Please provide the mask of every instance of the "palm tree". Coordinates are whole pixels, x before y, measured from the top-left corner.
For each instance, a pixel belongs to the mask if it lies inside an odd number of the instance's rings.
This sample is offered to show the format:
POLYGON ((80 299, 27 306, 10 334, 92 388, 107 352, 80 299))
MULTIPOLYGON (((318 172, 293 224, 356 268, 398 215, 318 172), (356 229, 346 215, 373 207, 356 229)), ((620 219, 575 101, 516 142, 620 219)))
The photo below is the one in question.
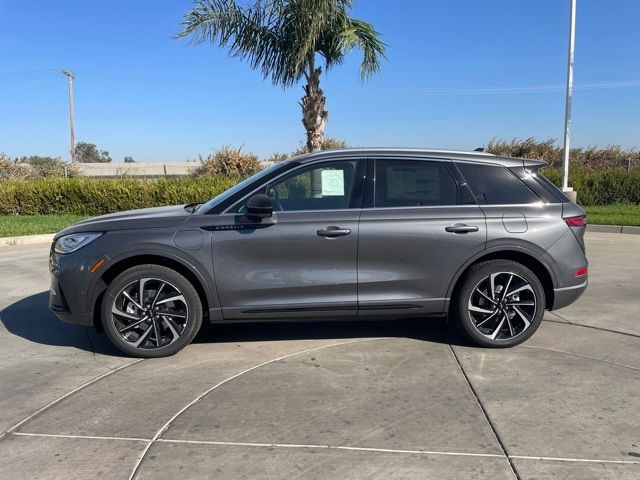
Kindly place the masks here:
POLYGON ((293 86, 304 77, 306 83, 300 104, 302 108, 302 121, 307 133, 307 150, 320 151, 328 114, 324 107, 326 99, 320 87, 321 68, 316 61, 320 56, 326 70, 342 63, 346 55, 358 46, 364 55, 358 72, 363 80, 378 70, 386 48, 371 24, 348 16, 354 0, 256 0, 253 5, 241 7, 233 0, 195 0, 193 9, 186 14, 182 23, 183 29, 177 37, 189 37, 196 43, 213 43, 229 49, 229 55, 247 60, 253 69, 260 69, 265 78, 270 77, 274 85, 285 87, 293 86))

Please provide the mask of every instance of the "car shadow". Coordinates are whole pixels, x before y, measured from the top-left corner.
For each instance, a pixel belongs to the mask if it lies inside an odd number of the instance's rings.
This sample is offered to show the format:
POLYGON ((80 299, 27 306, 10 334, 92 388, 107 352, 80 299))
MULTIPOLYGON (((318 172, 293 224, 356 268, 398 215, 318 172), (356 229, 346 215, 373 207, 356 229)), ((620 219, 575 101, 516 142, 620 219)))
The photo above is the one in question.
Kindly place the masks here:
POLYGON ((420 318, 388 318, 372 320, 333 320, 270 322, 231 324, 205 325, 194 339, 194 343, 214 343, 314 339, 340 339, 386 337, 410 338, 427 342, 465 346, 471 346, 470 342, 444 317, 420 318))
POLYGON ((81 327, 60 321, 48 308, 48 292, 45 291, 22 299, 6 307, 0 311, 0 319, 8 331, 13 334, 35 343, 46 345, 66 347, 72 347, 82 350, 106 355, 123 356, 109 341, 105 335, 98 335, 93 327, 81 327))
MULTIPOLYGON (((194 343, 254 342, 261 341, 310 339, 345 339, 352 338, 385 337, 411 338, 427 342, 467 346, 471 344, 444 318, 433 318, 364 320, 357 321, 347 320, 301 321, 283 322, 204 325, 194 340, 194 343)), ((46 345, 77 348, 99 354, 122 356, 104 334, 97 334, 93 327, 80 327, 58 320, 48 309, 48 292, 41 292, 17 301, 0 311, 0 319, 9 332, 32 342, 46 345)))

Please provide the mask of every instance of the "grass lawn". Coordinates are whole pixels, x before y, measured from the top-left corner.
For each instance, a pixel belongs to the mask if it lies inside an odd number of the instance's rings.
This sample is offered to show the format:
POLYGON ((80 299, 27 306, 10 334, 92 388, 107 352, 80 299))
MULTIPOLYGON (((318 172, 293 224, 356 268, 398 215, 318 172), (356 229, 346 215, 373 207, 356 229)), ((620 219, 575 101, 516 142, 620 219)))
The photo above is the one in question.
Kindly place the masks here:
MULTIPOLYGON (((16 236, 49 233, 54 233, 86 217, 82 216, 65 214, 63 215, 6 216, 0 214, 0 237, 16 236)), ((615 225, 640 226, 640 205, 603 205, 586 207, 589 224, 615 225)))
POLYGON ((615 225, 636 226, 640 226, 640 205, 631 205, 605 205, 585 207, 587 214, 587 220, 588 224, 615 225))
POLYGON ((86 218, 85 216, 62 214, 64 215, 44 215, 22 216, 12 216, 0 215, 0 237, 6 237, 38 234, 51 233, 55 233, 69 225, 86 218))

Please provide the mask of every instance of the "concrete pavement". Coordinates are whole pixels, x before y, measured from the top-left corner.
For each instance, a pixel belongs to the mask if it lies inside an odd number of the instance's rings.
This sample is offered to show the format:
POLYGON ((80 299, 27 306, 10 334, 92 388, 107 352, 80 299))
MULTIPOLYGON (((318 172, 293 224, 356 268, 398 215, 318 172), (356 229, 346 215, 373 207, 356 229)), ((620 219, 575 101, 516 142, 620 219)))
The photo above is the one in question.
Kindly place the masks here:
POLYGON ((415 478, 630 479, 640 478, 640 324, 637 319, 640 297, 635 265, 640 264, 640 236, 600 233, 587 234, 591 286, 578 304, 548 315, 537 333, 523 345, 506 351, 472 348, 441 320, 216 326, 203 330, 194 343, 172 358, 140 361, 120 356, 101 334, 58 322, 47 310, 47 246, 0 247, 0 419, 0 479, 31 479, 226 478, 411 479, 415 478))

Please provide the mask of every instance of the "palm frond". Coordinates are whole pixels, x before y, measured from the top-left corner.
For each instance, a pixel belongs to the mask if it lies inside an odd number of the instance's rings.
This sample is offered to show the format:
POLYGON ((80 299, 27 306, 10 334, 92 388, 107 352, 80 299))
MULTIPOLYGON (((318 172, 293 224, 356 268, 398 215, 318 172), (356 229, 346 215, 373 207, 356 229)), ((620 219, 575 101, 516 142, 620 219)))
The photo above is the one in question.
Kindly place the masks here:
POLYGON ((346 53, 359 46, 363 52, 363 59, 359 73, 363 78, 380 69, 380 61, 384 56, 384 45, 371 25, 365 22, 349 18, 348 13, 354 0, 257 0, 250 6, 240 7, 235 0, 195 0, 193 8, 185 15, 178 38, 189 37, 193 43, 211 43, 228 48, 229 54, 247 60, 253 69, 260 69, 265 78, 269 76, 274 84, 288 86, 298 81, 307 71, 317 52, 323 57, 327 68, 342 62, 346 53))
POLYGON ((355 19, 349 19, 348 24, 339 34, 343 51, 349 51, 358 46, 363 51, 363 59, 359 71, 362 78, 366 78, 380 69, 382 59, 386 58, 385 53, 386 46, 379 38, 379 33, 375 31, 372 25, 361 20, 355 19))

